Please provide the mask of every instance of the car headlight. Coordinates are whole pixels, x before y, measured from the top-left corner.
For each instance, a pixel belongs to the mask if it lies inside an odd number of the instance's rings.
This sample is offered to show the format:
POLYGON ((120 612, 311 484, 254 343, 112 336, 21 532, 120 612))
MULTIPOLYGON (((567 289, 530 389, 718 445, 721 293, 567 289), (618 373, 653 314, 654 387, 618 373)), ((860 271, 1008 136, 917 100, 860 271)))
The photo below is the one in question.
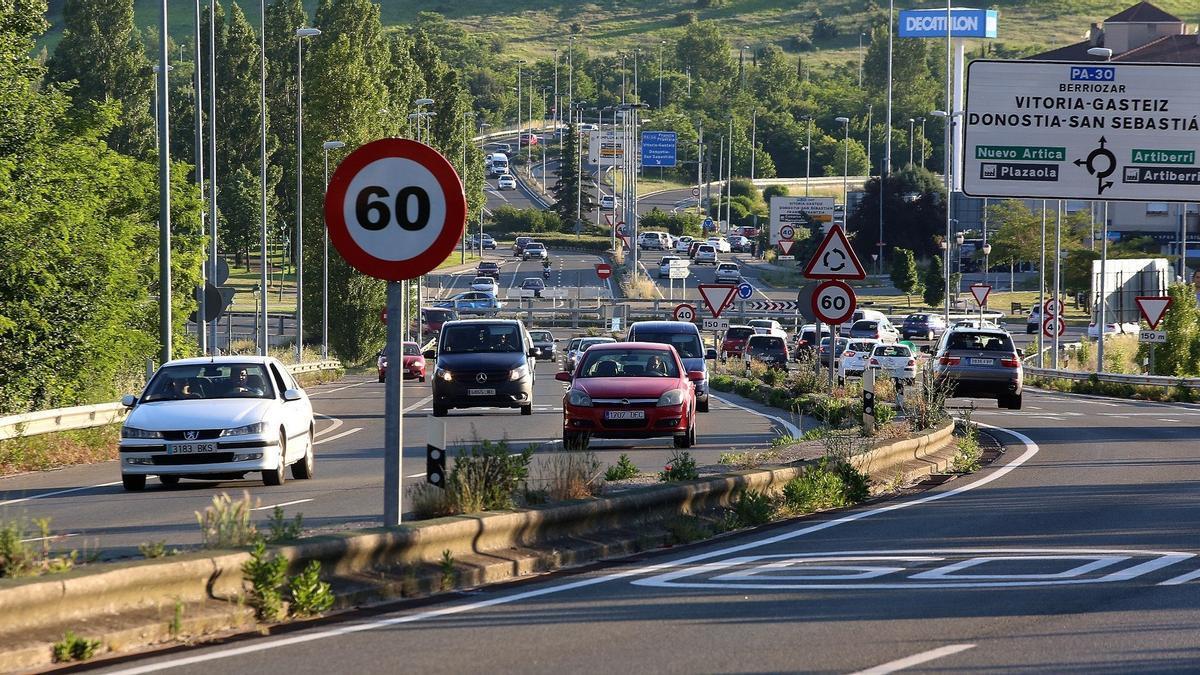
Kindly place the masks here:
POLYGON ((416 369, 420 369, 425 367, 425 362, 422 360, 416 360, 412 362, 410 367, 416 369))
POLYGON ((660 396, 657 405, 660 406, 675 406, 682 405, 684 398, 684 391, 681 389, 674 389, 666 392, 660 396))
POLYGON ((158 431, 150 431, 132 427, 124 426, 121 431, 121 438, 140 439, 159 439, 163 438, 162 433, 158 431))
POLYGON ((435 372, 435 377, 448 382, 453 380, 452 375, 450 371, 441 368, 437 368, 435 372))
POLYGON ((265 422, 259 422, 238 427, 223 430, 220 435, 221 437, 232 436, 256 434, 262 433, 265 426, 265 422))
POLYGON ((528 375, 529 371, 527 365, 522 365, 509 371, 509 381, 516 381, 522 379, 528 375))
POLYGON ((581 407, 591 407, 593 404, 589 395, 581 390, 571 389, 568 393, 568 403, 571 405, 581 407))

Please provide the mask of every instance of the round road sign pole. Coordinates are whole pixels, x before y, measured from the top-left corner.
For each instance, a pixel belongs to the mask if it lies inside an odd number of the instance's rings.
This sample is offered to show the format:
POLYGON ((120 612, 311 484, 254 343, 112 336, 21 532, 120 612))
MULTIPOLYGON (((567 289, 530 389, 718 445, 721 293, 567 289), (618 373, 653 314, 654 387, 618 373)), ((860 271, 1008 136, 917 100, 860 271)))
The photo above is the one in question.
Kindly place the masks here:
POLYGON ((403 363, 401 333, 403 322, 402 318, 406 315, 404 287, 405 283, 400 281, 388 281, 387 286, 387 370, 385 378, 385 411, 384 526, 400 525, 402 510, 402 458, 403 438, 402 411, 404 406, 403 385, 403 363))

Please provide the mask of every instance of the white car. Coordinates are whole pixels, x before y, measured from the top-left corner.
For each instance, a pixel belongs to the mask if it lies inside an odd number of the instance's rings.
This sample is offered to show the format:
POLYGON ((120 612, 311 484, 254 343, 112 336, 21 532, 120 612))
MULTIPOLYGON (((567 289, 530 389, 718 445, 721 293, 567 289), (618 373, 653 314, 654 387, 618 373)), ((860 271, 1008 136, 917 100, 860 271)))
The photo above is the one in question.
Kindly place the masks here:
POLYGON ((473 279, 470 286, 471 290, 491 293, 493 295, 499 295, 499 290, 497 281, 491 277, 484 276, 480 276, 473 279))
POLYGON ((729 241, 722 237, 708 237, 707 243, 714 246, 718 253, 730 253, 732 249, 729 241))
POLYGON ((702 244, 697 249, 693 262, 698 265, 703 264, 710 264, 717 265, 717 250, 710 244, 702 244))
POLYGON ((668 278, 670 275, 671 262, 680 260, 679 256, 664 256, 660 259, 659 263, 658 278, 668 278))
POLYGON ((614 196, 610 195, 602 195, 599 200, 599 205, 602 210, 614 210, 616 207, 616 200, 614 196))
MULTIPOLYGON (((1139 335, 1141 330, 1140 324, 1136 323, 1126 323, 1106 322, 1104 334, 1107 335, 1126 334, 1139 335)), ((1088 327, 1088 337, 1094 339, 1098 339, 1099 333, 1097 324, 1093 320, 1088 327)))
POLYGON ((122 484, 127 491, 143 490, 148 476, 156 475, 164 486, 174 486, 184 477, 206 479, 239 479, 248 473, 261 473, 265 485, 282 485, 290 465, 293 479, 311 479, 314 469, 313 433, 314 427, 313 411, 306 393, 295 381, 286 367, 274 358, 257 356, 231 356, 174 360, 159 368, 140 396, 126 395, 121 402, 131 409, 121 429, 120 454, 122 484))
POLYGON ((509 189, 514 190, 517 188, 515 177, 510 174, 502 174, 497 180, 497 185, 498 189, 503 190, 509 189))
POLYGON ((530 242, 522 249, 522 260, 527 260, 534 258, 541 260, 545 260, 549 258, 548 251, 543 243, 539 242, 530 242))
POLYGON ((718 264, 715 273, 715 279, 716 283, 727 283, 736 284, 741 281, 741 275, 739 266, 736 263, 728 262, 718 264))
POLYGON ((769 319, 754 319, 747 322, 754 329, 756 334, 776 336, 787 338, 787 333, 778 321, 769 319))
POLYGON ((839 363, 838 376, 843 383, 848 377, 860 377, 867 367, 867 363, 875 346, 882 344, 878 340, 868 339, 851 339, 842 355, 839 363))
POLYGON ((916 360, 908 346, 897 344, 881 344, 874 345, 867 365, 871 368, 886 373, 894 379, 899 381, 910 382, 914 381, 916 376, 916 360))
POLYGON ((676 240, 674 248, 675 252, 685 254, 689 251, 693 238, 689 236, 685 235, 676 240))
POLYGON ((617 340, 609 337, 585 337, 580 339, 578 343, 572 343, 565 357, 565 363, 564 370, 569 372, 574 370, 578 363, 580 356, 589 348, 597 344, 612 343, 617 340))
POLYGON ((999 329, 1000 326, 986 319, 964 319, 956 322, 952 328, 990 329, 999 329))

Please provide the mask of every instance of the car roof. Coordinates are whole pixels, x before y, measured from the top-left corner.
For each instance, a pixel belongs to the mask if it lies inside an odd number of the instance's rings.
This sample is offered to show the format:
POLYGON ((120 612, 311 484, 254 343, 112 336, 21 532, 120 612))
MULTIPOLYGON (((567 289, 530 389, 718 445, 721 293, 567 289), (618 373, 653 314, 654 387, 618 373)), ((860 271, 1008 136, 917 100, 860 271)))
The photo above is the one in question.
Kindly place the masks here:
POLYGON ((947 333, 979 333, 1008 336, 1011 335, 1006 331, 1000 328, 984 327, 977 327, 964 326, 960 327, 954 327, 947 333))
POLYGON ((748 341, 776 340, 782 341, 783 337, 778 335, 762 334, 756 334, 749 336, 748 341))
POLYGON ((639 328, 648 329, 653 329, 658 332, 677 333, 691 333, 698 334, 699 330, 694 323, 676 321, 642 321, 634 322, 630 327, 631 332, 639 328))
POLYGON ((446 322, 446 325, 488 325, 511 324, 521 325, 520 321, 513 319, 494 319, 496 318, 486 319, 481 318, 479 319, 463 319, 446 322))
POLYGON ((191 358, 178 359, 167 362, 164 366, 187 365, 215 365, 239 363, 255 363, 264 364, 275 361, 274 357, 270 357, 255 355, 246 355, 244 356, 232 355, 226 356, 198 357, 191 358))
POLYGON ((661 343, 632 341, 612 341, 588 349, 595 349, 599 351, 603 351, 623 349, 640 349, 660 351, 666 349, 674 349, 673 346, 661 343))

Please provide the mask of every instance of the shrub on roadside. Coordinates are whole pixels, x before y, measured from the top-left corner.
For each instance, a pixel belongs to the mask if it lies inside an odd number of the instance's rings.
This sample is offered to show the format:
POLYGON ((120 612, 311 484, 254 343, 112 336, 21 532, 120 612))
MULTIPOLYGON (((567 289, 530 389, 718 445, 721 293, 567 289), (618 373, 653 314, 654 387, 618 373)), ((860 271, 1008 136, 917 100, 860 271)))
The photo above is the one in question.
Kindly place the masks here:
POLYGON ((807 467, 803 473, 785 484, 783 494, 786 505, 801 513, 847 506, 865 500, 869 495, 870 479, 866 474, 860 471, 849 461, 832 461, 828 457, 820 459, 817 464, 807 467))
POLYGON ((752 527, 770 522, 774 517, 776 509, 775 503, 771 496, 765 493, 753 490, 748 490, 740 493, 732 508, 738 522, 743 526, 752 527))
POLYGON ((521 481, 527 479, 533 448, 529 447, 519 453, 512 453, 507 441, 493 442, 485 440, 478 444, 458 451, 453 465, 446 480, 446 488, 458 512, 465 513, 512 508, 514 504, 514 494, 521 481))
POLYGON ((659 472, 659 481, 663 482, 693 480, 698 479, 699 476, 694 458, 686 451, 681 452, 676 449, 672 454, 662 472, 659 472))
POLYGON ((638 476, 640 472, 637 466, 634 464, 626 453, 622 453, 619 457, 617 465, 610 465, 607 469, 604 478, 608 482, 632 479, 638 476))

